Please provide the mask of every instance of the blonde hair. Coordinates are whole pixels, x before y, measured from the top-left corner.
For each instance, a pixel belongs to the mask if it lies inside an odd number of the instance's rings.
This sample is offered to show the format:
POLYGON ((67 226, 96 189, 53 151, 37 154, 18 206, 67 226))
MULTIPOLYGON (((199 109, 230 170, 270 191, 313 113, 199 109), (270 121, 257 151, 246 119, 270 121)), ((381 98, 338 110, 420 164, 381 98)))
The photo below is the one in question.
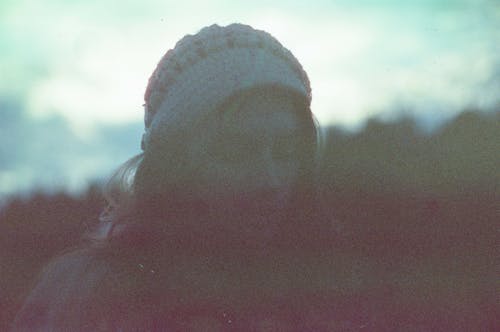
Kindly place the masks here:
POLYGON ((103 187, 103 195, 106 201, 107 205, 101 214, 99 218, 101 222, 110 222, 116 219, 119 212, 122 211, 122 207, 133 203, 135 174, 143 159, 144 155, 145 154, 141 153, 131 158, 124 163, 117 169, 114 172, 103 187))

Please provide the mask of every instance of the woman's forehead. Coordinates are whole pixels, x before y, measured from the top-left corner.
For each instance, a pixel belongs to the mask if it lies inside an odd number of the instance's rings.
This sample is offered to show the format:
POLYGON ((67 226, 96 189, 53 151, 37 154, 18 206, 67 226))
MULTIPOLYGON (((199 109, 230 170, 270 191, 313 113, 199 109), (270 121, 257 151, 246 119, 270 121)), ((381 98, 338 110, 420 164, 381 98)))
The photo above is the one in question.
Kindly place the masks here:
POLYGON ((279 94, 265 93, 267 94, 256 94, 241 100, 237 100, 222 111, 221 118, 221 128, 225 130, 235 131, 247 133, 256 133, 265 132, 278 134, 298 131, 300 128, 300 120, 298 113, 297 107, 292 98, 279 94))

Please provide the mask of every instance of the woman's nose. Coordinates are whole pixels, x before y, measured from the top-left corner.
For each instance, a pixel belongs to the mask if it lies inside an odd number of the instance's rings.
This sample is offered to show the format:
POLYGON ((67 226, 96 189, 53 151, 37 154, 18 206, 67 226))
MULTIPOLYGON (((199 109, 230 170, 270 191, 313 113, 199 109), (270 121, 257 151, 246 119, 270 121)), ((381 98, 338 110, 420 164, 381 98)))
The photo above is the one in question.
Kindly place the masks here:
POLYGON ((283 185, 283 180, 280 174, 279 166, 274 157, 273 156, 272 150, 269 148, 263 151, 262 156, 262 166, 261 164, 263 174, 263 178, 262 180, 267 187, 272 188, 278 188, 283 185))

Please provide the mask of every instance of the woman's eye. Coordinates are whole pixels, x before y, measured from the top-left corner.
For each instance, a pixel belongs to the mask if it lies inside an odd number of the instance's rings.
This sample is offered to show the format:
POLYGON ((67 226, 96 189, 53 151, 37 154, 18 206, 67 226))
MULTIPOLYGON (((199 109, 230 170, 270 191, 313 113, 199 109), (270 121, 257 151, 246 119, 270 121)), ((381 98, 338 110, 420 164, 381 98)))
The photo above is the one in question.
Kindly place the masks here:
POLYGON ((256 155, 257 151, 257 147, 253 142, 237 140, 232 140, 234 141, 220 143, 212 149, 212 157, 217 160, 225 162, 229 162, 233 163, 240 162, 244 162, 249 160, 256 155))
POLYGON ((301 151, 304 151, 305 143, 304 141, 296 137, 284 137, 276 139, 273 145, 273 156, 278 159, 286 160, 295 159, 301 159, 301 151))
POLYGON ((296 157, 297 157, 297 148, 295 145, 291 144, 279 144, 274 147, 273 152, 273 156, 278 159, 285 160, 292 159, 296 157))

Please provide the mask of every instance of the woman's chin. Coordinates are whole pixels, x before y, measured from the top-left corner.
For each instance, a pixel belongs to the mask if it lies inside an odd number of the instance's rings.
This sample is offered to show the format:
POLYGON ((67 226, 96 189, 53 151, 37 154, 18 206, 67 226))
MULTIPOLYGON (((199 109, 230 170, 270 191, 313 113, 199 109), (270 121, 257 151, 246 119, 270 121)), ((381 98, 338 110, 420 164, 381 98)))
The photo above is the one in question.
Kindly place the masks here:
POLYGON ((249 244, 266 245, 270 243, 279 231, 279 226, 284 217, 284 213, 282 209, 275 209, 256 209, 234 210, 225 214, 227 219, 225 221, 229 223, 230 231, 238 236, 243 241, 249 244))

